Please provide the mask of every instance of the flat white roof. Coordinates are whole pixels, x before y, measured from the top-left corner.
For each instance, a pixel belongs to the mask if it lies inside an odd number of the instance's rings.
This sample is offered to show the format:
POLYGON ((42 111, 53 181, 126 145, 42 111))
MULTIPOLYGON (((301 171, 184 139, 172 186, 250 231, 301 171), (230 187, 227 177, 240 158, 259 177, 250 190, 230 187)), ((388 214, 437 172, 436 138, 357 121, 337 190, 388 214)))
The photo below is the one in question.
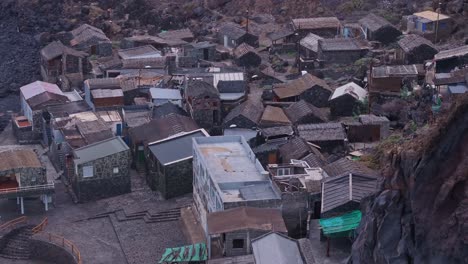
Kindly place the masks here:
POLYGON ((226 202, 231 202, 247 200, 276 199, 280 199, 279 194, 275 191, 269 178, 267 173, 256 158, 250 147, 242 136, 215 136, 217 137, 197 138, 193 138, 194 146, 194 151, 197 151, 201 157, 201 161, 207 169, 212 180, 218 187, 220 192, 222 192, 222 199, 226 202))
POLYGON ((180 91, 177 89, 157 88, 150 88, 150 94, 152 99, 167 99, 178 100, 182 100, 182 97, 180 91))

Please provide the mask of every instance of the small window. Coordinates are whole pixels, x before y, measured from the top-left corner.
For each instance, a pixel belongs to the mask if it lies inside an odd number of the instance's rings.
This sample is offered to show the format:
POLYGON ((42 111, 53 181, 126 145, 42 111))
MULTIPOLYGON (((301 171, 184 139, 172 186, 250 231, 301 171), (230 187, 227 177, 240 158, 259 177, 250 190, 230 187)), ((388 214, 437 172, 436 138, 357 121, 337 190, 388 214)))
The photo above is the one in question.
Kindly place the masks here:
POLYGON ((118 167, 114 167, 113 170, 114 175, 115 174, 119 173, 119 168, 118 167))
POLYGON ((83 178, 87 178, 95 176, 94 175, 94 173, 93 166, 84 166, 83 169, 83 178))
POLYGON ((233 248, 244 248, 244 239, 233 239, 233 248))

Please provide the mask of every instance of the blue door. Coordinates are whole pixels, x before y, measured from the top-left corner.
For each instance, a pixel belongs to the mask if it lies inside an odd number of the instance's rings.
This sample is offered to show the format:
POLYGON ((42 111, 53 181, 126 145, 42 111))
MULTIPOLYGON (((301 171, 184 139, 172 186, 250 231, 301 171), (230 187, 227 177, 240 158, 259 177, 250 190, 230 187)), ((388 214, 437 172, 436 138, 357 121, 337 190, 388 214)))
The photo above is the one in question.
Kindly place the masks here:
POLYGON ((121 136, 122 134, 122 124, 117 124, 116 131, 117 129, 117 136, 121 136))

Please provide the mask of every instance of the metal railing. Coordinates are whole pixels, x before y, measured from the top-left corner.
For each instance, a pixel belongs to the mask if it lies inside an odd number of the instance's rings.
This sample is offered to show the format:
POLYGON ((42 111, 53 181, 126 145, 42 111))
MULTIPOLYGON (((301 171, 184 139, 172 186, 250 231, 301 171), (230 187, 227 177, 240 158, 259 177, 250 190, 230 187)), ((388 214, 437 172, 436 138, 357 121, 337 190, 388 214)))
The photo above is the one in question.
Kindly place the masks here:
POLYGON ((19 187, 14 188, 0 189, 0 195, 5 194, 17 193, 31 191, 49 190, 54 188, 54 182, 42 185, 31 186, 19 187))
POLYGON ((1 225, 0 226, 0 231, 2 231, 8 228, 14 227, 15 226, 21 223, 23 223, 27 221, 27 217, 26 216, 22 216, 22 217, 17 218, 4 223, 1 225))
POLYGON ((44 230, 48 223, 48 219, 46 216, 43 221, 32 229, 33 234, 36 234, 44 230))
POLYGON ((82 264, 81 254, 80 252, 74 243, 69 240, 68 240, 61 236, 46 232, 41 232, 40 235, 34 237, 38 238, 42 238, 43 240, 56 245, 65 249, 66 250, 71 252, 71 253, 77 261, 78 264, 82 264))

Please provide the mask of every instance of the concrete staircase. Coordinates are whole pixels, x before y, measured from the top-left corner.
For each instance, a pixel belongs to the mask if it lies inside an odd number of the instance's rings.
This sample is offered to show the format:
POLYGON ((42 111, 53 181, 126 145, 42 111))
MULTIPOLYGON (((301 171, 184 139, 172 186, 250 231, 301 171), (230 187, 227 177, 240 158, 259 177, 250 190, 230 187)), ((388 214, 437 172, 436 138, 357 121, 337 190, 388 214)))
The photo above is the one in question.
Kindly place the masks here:
POLYGON ((116 218, 119 222, 131 221, 136 220, 144 220, 147 224, 154 223, 159 223, 163 222, 176 221, 180 219, 180 209, 186 206, 181 206, 183 207, 178 207, 162 211, 144 210, 145 211, 130 212, 123 209, 112 212, 108 212, 96 215, 87 220, 101 218, 111 216, 109 215, 114 214, 116 218))
POLYGON ((0 239, 0 257, 20 260, 29 259, 31 254, 30 249, 30 239, 33 234, 32 230, 34 226, 28 226, 19 227, 11 231, 5 235, 0 239))

